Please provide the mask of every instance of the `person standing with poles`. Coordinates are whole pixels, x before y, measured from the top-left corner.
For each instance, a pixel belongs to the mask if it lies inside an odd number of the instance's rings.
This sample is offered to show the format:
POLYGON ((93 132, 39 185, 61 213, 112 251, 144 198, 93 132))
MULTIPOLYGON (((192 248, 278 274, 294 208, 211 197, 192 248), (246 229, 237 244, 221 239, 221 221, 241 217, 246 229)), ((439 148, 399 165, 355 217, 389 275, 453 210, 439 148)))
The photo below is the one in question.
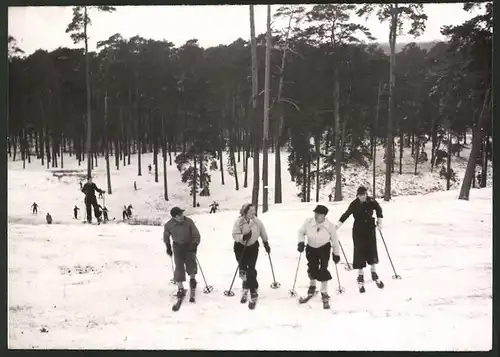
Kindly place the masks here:
POLYGON ((97 199, 95 195, 96 192, 100 193, 104 193, 104 191, 97 187, 95 183, 92 182, 92 178, 89 177, 87 183, 86 182, 81 191, 85 194, 85 200, 84 200, 86 208, 87 218, 87 223, 92 223, 92 208, 93 206, 95 216, 100 224, 100 219, 101 213, 98 206, 97 199))
POLYGON ((189 284, 190 288, 190 302, 195 302, 195 291, 197 284, 196 278, 197 270, 197 249, 201 239, 200 234, 193 220, 183 215, 185 211, 178 207, 173 207, 170 212, 171 218, 164 226, 163 240, 166 246, 166 252, 171 258, 173 254, 175 267, 174 274, 174 280, 178 287, 177 297, 177 301, 173 308, 176 312, 180 307, 186 294, 183 284, 186 280, 186 271, 190 278, 189 284), (172 238, 173 246, 170 242, 170 236, 172 238))
POLYGON ((259 285, 257 279, 256 263, 258 258, 259 250, 259 246, 258 237, 262 239, 265 250, 269 254, 271 250, 268 241, 268 236, 265 228, 261 220, 256 217, 256 208, 251 204, 244 204, 240 211, 240 215, 235 222, 232 231, 232 236, 234 240, 234 244, 233 248, 236 260, 238 261, 239 275, 242 280, 242 285, 243 293, 241 299, 241 303, 246 303, 248 298, 248 292, 250 292, 250 301, 248 307, 253 310, 256 305, 258 297, 258 289, 259 285))
POLYGON ((297 249, 299 253, 306 251, 306 256, 308 268, 307 272, 310 282, 306 297, 298 299, 300 303, 304 303, 308 301, 317 293, 316 288, 316 281, 321 282, 321 295, 324 308, 329 309, 328 281, 333 278, 328 270, 328 265, 330 257, 330 249, 333 249, 332 256, 333 262, 337 265, 340 260, 340 249, 336 231, 335 225, 326 218, 328 212, 328 208, 322 205, 318 205, 314 210, 314 218, 308 218, 300 228, 298 234, 298 244, 297 249), (305 242, 307 236, 307 247, 305 242))
POLYGON ((357 280, 360 294, 365 292, 364 281, 364 274, 363 270, 367 264, 371 266, 371 274, 372 280, 376 282, 377 287, 382 289, 384 285, 380 279, 376 271, 376 264, 379 263, 376 236, 376 226, 381 230, 383 215, 382 208, 375 199, 367 195, 367 189, 361 185, 357 190, 357 198, 351 202, 348 208, 340 218, 337 224, 337 230, 352 214, 354 219, 352 234, 354 250, 353 255, 353 269, 358 269, 358 275, 357 280), (377 217, 377 224, 373 216, 374 210, 377 217))

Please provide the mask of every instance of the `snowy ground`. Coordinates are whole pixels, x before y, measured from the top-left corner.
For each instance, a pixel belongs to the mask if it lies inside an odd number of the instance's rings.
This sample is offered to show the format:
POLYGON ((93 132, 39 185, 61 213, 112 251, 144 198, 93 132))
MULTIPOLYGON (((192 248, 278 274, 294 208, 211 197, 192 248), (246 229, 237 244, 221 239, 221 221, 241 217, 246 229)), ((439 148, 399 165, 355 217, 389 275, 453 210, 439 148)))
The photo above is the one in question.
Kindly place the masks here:
MULTIPOLYGON (((27 222, 29 215, 22 216, 27 204, 43 196, 42 209, 53 204, 48 191, 59 199, 69 194, 67 189, 52 190, 54 184, 50 181, 37 192, 21 188, 30 184, 30 176, 9 170, 8 306, 9 348, 102 349, 343 350, 490 350, 492 341, 492 189, 472 190, 470 201, 457 201, 457 191, 433 193, 425 196, 400 197, 383 205, 386 217, 383 233, 401 281, 390 279, 393 273, 382 243, 379 237, 379 274, 387 286, 381 291, 372 283, 367 283, 367 293, 357 293, 355 272, 348 272, 339 264, 340 279, 347 293, 337 296, 335 277, 330 287, 332 310, 323 310, 318 297, 303 306, 289 296, 297 263, 296 232, 299 224, 311 214, 314 203, 278 205, 261 217, 270 234, 274 269, 282 288, 271 290, 272 275, 267 255, 262 250, 258 263, 261 298, 255 311, 251 311, 239 303, 239 297, 227 297, 222 294, 229 286, 235 267, 230 231, 237 214, 233 211, 193 216, 202 234, 199 259, 209 284, 214 286, 214 291, 207 295, 200 293, 196 305, 185 303, 179 312, 171 312, 173 286, 169 282, 172 275, 170 261, 165 253, 160 227, 117 225, 88 226, 80 224, 44 225, 42 216, 27 222), (12 209, 22 223, 13 223, 12 209)), ((349 259, 352 253, 349 220, 340 231, 340 237, 349 259)), ((308 283, 303 259, 296 290, 303 295, 308 283)), ((335 221, 346 207, 347 203, 331 204, 330 218, 335 221)), ((63 202, 72 206, 79 195, 75 195, 63 202)), ((54 217, 66 223, 72 222, 69 218, 54 217)), ((199 275, 200 290, 204 283, 199 275)))
MULTIPOLYGON (((192 201, 187 184, 181 182, 181 175, 174 164, 167 166, 169 201, 165 201, 163 195, 163 176, 162 165, 159 166, 159 182, 155 184, 153 175, 148 173, 147 165, 153 162, 151 154, 143 154, 142 159, 143 167, 142 176, 137 176, 137 154, 132 157, 131 165, 116 170, 112 161, 111 168, 112 195, 106 195, 105 203, 110 212, 110 216, 119 220, 124 205, 132 204, 134 208, 133 212, 136 217, 146 217, 150 220, 164 221, 169 218, 169 211, 175 204, 188 209, 188 214, 203 214, 209 211, 208 207, 214 200, 220 203, 220 210, 238 210, 243 203, 251 201, 253 178, 253 167, 251 158, 249 162, 248 187, 244 188, 243 160, 238 164, 239 190, 235 191, 235 179, 224 170, 225 185, 221 185, 220 171, 211 171, 210 197, 198 197, 201 208, 192 208, 192 201), (135 180, 139 190, 134 191, 133 186, 135 180)), ((56 224, 66 224, 77 223, 73 218, 73 208, 76 204, 83 209, 83 196, 79 188, 79 183, 86 174, 86 161, 79 166, 74 157, 64 156, 64 169, 56 168, 48 170, 42 166, 40 160, 35 160, 23 170, 21 161, 8 161, 8 215, 9 223, 41 224, 45 223, 45 213, 50 212, 56 224), (40 213, 37 217, 31 214, 30 207, 33 202, 40 204, 40 213)), ((431 174, 428 162, 419 166, 419 175, 413 175, 414 166, 410 151, 406 148, 403 160, 403 174, 394 173, 392 178, 393 196, 396 198, 407 195, 420 195, 447 189, 445 180, 439 178, 439 167, 431 174)), ((344 200, 353 200, 358 186, 364 185, 371 189, 372 183, 371 169, 351 167, 344 170, 345 182, 343 189, 344 200)), ((282 188, 283 204, 275 207, 283 209, 300 204, 300 199, 296 196, 300 189, 290 180, 287 161, 288 155, 285 151, 282 155, 282 188)), ((465 148, 460 157, 452 157, 453 167, 457 175, 458 181, 453 188, 458 189, 466 167, 469 150, 465 148)), ((99 187, 106 189, 105 161, 100 156, 97 167, 93 172, 95 181, 99 187)), ((384 185, 384 175, 385 167, 381 159, 382 148, 380 146, 377 163, 377 198, 381 195, 384 185)), ((270 210, 274 210, 274 154, 269 154, 269 186, 270 210)), ((334 182, 320 189, 320 202, 328 201, 328 195, 332 192, 334 182)), ((488 176, 488 187, 492 185, 492 172, 490 164, 488 176)), ((311 198, 315 201, 315 188, 312 187, 311 198)), ((400 168, 396 159, 396 172, 400 168)), ((258 202, 262 203, 262 191, 258 202)), ((226 154, 223 161, 227 162, 226 154)))

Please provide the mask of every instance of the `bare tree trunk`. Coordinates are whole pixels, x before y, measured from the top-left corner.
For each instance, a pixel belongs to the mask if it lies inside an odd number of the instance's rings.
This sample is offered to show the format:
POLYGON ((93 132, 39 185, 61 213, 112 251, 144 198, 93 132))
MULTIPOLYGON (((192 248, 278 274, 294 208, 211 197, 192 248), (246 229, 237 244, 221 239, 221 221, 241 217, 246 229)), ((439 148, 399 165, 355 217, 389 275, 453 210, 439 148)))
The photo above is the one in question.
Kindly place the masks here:
MULTIPOLYGON (((486 104, 491 91, 491 86, 487 91, 483 104, 483 106, 476 127, 472 130, 476 132, 472 139, 472 144, 468 162, 466 170, 460 191, 459 199, 464 200, 469 200, 470 189, 472 181, 473 176, 475 171, 476 161, 481 141, 481 136, 480 131, 484 124, 485 119, 487 115, 484 115, 486 104)), ((490 106, 491 104, 491 98, 490 100, 490 106)))
POLYGON ((270 86, 270 59, 271 37, 271 5, 267 5, 267 32, 266 39, 265 62, 264 104, 263 145, 263 213, 268 211, 268 161, 269 130, 270 86))
POLYGON ((252 203, 256 209, 256 214, 258 211, 258 200, 260 184, 260 157, 259 142, 261 138, 260 135, 260 122, 257 108, 258 94, 257 48, 255 32, 254 5, 249 5, 250 15, 251 50, 252 74, 252 90, 253 126, 253 143, 254 147, 253 168, 253 178, 252 203))
POLYGON ((105 145, 105 158, 106 164, 107 186, 107 192, 108 194, 112 194, 111 178, 110 171, 109 153, 108 132, 108 99, 107 92, 105 92, 104 105, 104 131, 105 137, 104 141, 105 145))
POLYGON ((343 153, 341 139, 340 114, 340 88, 339 81, 338 66, 336 66, 334 70, 334 107, 335 129, 335 182, 334 201, 343 201, 342 192, 342 180, 341 182, 342 174, 342 159, 343 153))
POLYGON ((166 165, 167 158, 167 147, 165 125, 165 119, 163 115, 162 118, 162 150, 163 172, 164 193, 164 197, 165 201, 169 201, 168 194, 168 189, 167 170, 167 163, 166 165))
POLYGON ((377 138, 379 118, 380 108, 380 100, 382 91, 382 87, 383 83, 381 80, 379 83, 377 100, 377 104, 375 116, 375 120, 372 132, 372 156, 373 160, 372 177, 372 194, 375 199, 376 197, 376 164, 377 142, 377 138))
MULTIPOLYGON (((193 192, 192 191, 193 200, 193 204, 192 202, 193 207, 196 207, 197 186, 197 181, 198 177, 197 172, 197 158, 196 154, 195 154, 193 159, 194 163, 193 184, 192 182, 193 192)), ((201 183, 201 178, 200 180, 200 185, 201 183)))
POLYGON ((320 140, 321 136, 319 134, 315 136, 316 152, 316 202, 319 202, 320 190, 320 158, 321 154, 320 149, 321 151, 320 140))
MULTIPOLYGON (((487 134, 488 135, 484 135, 483 144, 483 154, 482 161, 481 180, 480 187, 483 188, 487 186, 487 181, 488 161, 488 151, 490 146, 489 143, 489 135, 487 134)), ((28 152, 28 156, 29 158, 29 154, 28 152)))
POLYGON ((91 144, 92 142, 91 137, 92 133, 91 106, 90 68, 90 62, 88 50, 87 20, 88 17, 87 12, 87 5, 84 8, 84 32, 85 54, 85 66, 86 88, 86 103, 87 125, 87 143, 86 141, 87 149, 87 179, 90 179, 92 175, 92 149, 91 144))
POLYGON ((447 169, 446 186, 447 190, 450 190, 451 186, 450 179, 451 181, 451 157, 452 159, 451 151, 452 145, 451 124, 448 129, 448 139, 447 158, 447 169))
POLYGON ((384 201, 391 201, 391 183, 393 163, 393 125, 394 103, 395 72, 395 49, 397 32, 398 18, 398 4, 393 4, 391 7, 391 22, 389 39, 390 47, 390 67, 389 90, 389 97, 388 101, 389 107, 387 127, 386 158, 385 186, 384 191, 384 201))

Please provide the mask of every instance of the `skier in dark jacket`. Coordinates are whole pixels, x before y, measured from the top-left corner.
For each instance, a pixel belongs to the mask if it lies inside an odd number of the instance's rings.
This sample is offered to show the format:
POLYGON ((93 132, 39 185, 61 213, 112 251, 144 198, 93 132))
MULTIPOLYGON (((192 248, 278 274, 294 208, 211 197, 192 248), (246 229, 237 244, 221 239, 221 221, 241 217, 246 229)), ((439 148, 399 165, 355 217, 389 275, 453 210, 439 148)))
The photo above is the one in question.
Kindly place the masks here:
POLYGON ((52 224, 52 217, 49 212, 48 214, 47 212, 46 216, 46 220, 47 224, 52 224))
POLYGON ((200 234, 193 220, 184 216, 184 211, 178 207, 173 207, 170 212, 171 218, 164 226, 164 230, 163 239, 166 246, 166 251, 169 256, 174 256, 175 269, 174 274, 174 280, 178 287, 177 297, 181 297, 185 295, 186 291, 182 283, 186 280, 186 271, 190 278, 189 285, 191 289, 195 290, 197 283, 195 277, 197 273, 197 266, 196 255, 198 246, 200 242, 200 234), (173 251, 170 241, 170 237, 172 237, 173 245, 173 251))
POLYGON ((74 218, 77 219, 78 217, 78 213, 79 209, 76 204, 75 207, 73 209, 74 214, 74 218))
POLYGON ((345 213, 341 216, 337 225, 337 230, 348 218, 352 214, 354 218, 353 228, 352 232, 354 249, 353 260, 353 268, 358 270, 358 276, 357 280, 360 287, 360 291, 363 290, 364 279, 363 270, 367 264, 371 266, 371 271, 372 279, 379 284, 381 283, 376 271, 376 265, 379 261, 378 256, 375 227, 381 228, 383 215, 381 206, 375 199, 367 195, 367 189, 362 186, 357 189, 357 198, 351 202, 345 213), (373 217, 373 211, 376 211, 377 221, 377 226, 373 217))
POLYGON ((92 208, 93 206, 95 216, 99 222, 101 214, 98 206, 97 199, 95 195, 96 192, 103 193, 105 192, 98 188, 95 183, 93 183, 90 177, 83 187, 81 191, 85 194, 85 201, 87 217, 87 222, 92 224, 92 208))
POLYGON ((37 214, 38 212, 38 207, 39 207, 37 203, 35 202, 34 202, 31 207, 32 209, 33 214, 37 214))

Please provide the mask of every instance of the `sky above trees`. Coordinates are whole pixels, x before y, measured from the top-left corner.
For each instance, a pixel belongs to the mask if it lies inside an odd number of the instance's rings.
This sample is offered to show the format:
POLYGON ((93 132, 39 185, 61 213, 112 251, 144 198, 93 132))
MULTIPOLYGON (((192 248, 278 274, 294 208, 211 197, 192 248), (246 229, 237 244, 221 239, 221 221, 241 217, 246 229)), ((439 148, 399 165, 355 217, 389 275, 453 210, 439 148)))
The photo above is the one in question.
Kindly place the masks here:
MULTIPOLYGON (((201 46, 206 47, 228 44, 240 37, 246 40, 249 38, 248 21, 248 5, 220 6, 118 6, 116 12, 111 15, 96 12, 91 13, 92 25, 89 29, 90 40, 89 44, 90 50, 95 50, 96 42, 108 38, 118 32, 125 38, 137 35, 157 40, 166 39, 178 46, 193 38, 198 39, 201 46)), ((41 48, 51 51, 61 46, 72 48, 81 46, 74 45, 65 30, 72 17, 72 7, 10 7, 8 14, 8 31, 17 41, 19 47, 28 55, 41 48), (33 31, 33 28, 43 28, 43 31, 33 31)), ((463 12, 462 3, 451 4, 425 4, 424 8, 428 18, 426 32, 417 40, 424 42, 444 39, 440 32, 441 25, 457 25, 472 17, 474 13, 463 12)), ((386 23, 380 24, 374 17, 366 21, 360 17, 357 21, 366 25, 381 44, 388 42, 389 29, 386 23)), ((255 7, 256 34, 265 33, 265 5, 255 7)), ((398 36, 398 42, 402 43, 415 41, 412 36, 398 36)), ((276 22, 272 28, 285 27, 285 23, 276 22)), ((278 6, 276 5, 272 7, 273 14, 278 6)))

